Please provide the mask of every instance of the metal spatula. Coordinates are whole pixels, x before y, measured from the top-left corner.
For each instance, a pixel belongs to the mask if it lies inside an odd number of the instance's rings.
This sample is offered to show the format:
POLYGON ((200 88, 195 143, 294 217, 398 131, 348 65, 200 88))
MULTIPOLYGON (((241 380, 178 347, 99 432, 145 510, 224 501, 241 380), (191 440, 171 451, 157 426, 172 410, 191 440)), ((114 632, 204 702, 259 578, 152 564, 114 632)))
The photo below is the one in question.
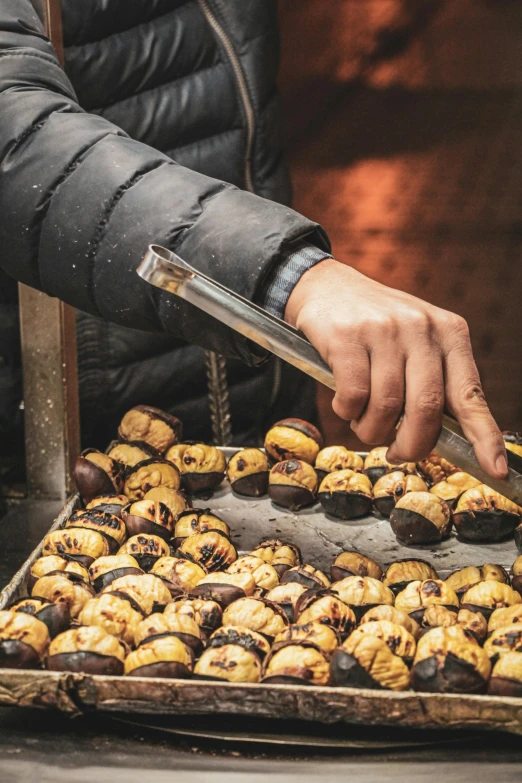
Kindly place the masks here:
MULTIPOLYGON (((172 252, 160 246, 151 245, 137 271, 144 280, 165 291, 177 295, 282 359, 335 391, 335 383, 333 373, 315 349, 299 331, 194 269, 172 252)), ((516 503, 522 506, 522 459, 508 450, 509 475, 507 480, 492 479, 479 465, 472 446, 465 438, 459 424, 449 416, 444 415, 441 431, 435 449, 438 454, 516 503)))

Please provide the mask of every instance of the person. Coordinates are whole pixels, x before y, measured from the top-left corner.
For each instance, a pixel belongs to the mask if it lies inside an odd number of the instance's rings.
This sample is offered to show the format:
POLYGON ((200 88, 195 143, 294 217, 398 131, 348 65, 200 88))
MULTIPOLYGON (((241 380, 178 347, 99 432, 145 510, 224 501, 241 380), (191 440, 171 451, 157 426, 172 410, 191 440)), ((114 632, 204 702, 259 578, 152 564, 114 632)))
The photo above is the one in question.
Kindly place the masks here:
POLYGON ((279 98, 276 85, 278 45, 276 0, 62 0, 65 70, 61 69, 31 0, 2 0, 0 7, 0 265, 8 276, 66 301, 78 309, 79 373, 85 438, 107 440, 107 426, 133 404, 144 402, 175 411, 192 426, 191 435, 198 437, 205 395, 202 347, 230 357, 231 405, 236 437, 244 440, 281 415, 312 415, 313 387, 291 368, 266 360, 247 340, 174 297, 149 287, 135 271, 149 243, 162 244, 214 279, 287 320, 307 336, 333 370, 338 388, 332 407, 367 445, 384 441, 404 414, 389 451, 389 460, 410 461, 424 457, 436 442, 444 406, 458 418, 484 469, 493 477, 507 474, 504 442, 484 399, 464 319, 371 280, 332 256, 324 229, 289 208, 290 185, 281 145, 279 98))

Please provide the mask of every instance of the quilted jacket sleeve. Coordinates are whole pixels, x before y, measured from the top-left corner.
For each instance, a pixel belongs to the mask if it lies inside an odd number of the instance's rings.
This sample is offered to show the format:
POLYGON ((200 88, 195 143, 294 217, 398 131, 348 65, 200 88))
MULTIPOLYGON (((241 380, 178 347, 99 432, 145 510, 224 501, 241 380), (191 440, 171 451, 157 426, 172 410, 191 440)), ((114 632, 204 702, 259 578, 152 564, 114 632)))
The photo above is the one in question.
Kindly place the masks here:
POLYGON ((110 122, 82 111, 29 0, 0 0, 0 266, 14 278, 69 303, 82 310, 129 327, 150 331, 164 330, 186 340, 253 363, 258 361, 245 340, 186 304, 145 284, 134 272, 149 243, 161 243, 210 276, 252 300, 279 263, 288 246, 303 237, 323 250, 329 250, 328 241, 321 228, 290 209, 186 169, 153 149, 130 138, 110 122))

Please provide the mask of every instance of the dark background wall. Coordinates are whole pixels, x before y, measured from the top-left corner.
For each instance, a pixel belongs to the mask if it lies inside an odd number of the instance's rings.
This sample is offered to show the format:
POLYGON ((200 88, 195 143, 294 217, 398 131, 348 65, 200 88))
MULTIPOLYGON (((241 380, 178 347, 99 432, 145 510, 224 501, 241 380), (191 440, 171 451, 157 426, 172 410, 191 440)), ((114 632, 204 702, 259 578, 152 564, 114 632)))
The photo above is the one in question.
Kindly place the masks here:
MULTIPOLYGON (((522 429, 522 365, 520 357, 522 338, 522 2, 515 0, 281 0, 282 48, 281 84, 285 97, 296 208, 323 223, 332 237, 335 255, 371 277, 462 314, 469 322, 478 363, 492 409, 502 428, 522 429)), ((324 426, 330 440, 346 440, 350 431, 329 412, 328 393, 320 392, 324 426)))

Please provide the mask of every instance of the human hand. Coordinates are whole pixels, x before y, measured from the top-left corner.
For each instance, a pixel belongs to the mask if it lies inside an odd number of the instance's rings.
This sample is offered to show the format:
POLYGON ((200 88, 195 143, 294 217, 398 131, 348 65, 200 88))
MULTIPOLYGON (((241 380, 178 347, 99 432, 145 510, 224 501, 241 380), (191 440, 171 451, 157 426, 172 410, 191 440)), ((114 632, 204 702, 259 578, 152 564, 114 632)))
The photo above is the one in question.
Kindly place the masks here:
POLYGON ((371 445, 381 444, 394 429, 402 413, 403 419, 388 452, 389 462, 417 461, 426 456, 435 446, 441 426, 441 417, 445 407, 458 419, 467 438, 473 446, 480 465, 491 477, 504 478, 508 472, 503 438, 488 408, 473 355, 468 328, 463 318, 402 292, 373 281, 352 268, 333 259, 325 259, 306 272, 292 291, 285 310, 285 320, 303 332, 333 371, 337 390, 331 406, 341 418, 352 421, 351 427, 362 441, 371 445))

